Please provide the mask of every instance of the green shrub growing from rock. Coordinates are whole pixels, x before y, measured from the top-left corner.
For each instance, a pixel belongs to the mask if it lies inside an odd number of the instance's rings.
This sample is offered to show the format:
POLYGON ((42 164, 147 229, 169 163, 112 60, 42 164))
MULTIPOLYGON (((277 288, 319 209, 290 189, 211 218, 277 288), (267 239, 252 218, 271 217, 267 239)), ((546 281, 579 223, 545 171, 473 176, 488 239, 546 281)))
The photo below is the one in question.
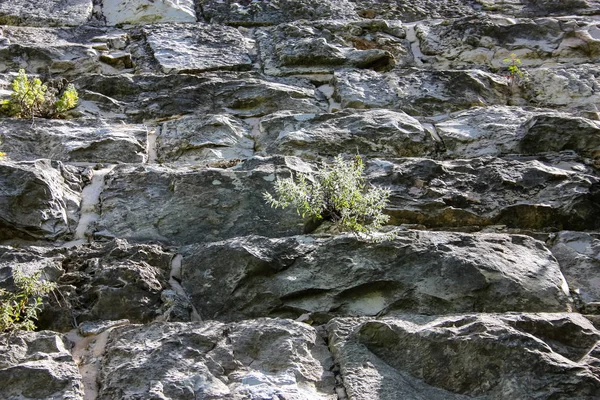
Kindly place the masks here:
POLYGON ((41 310, 42 298, 57 287, 54 283, 40 280, 40 272, 28 276, 19 271, 15 270, 13 274, 14 281, 17 288, 17 292, 10 292, 4 289, 0 289, 0 332, 10 332, 20 330, 25 330, 30 331, 36 328, 34 320, 37 320, 37 314, 41 310))
POLYGON ((0 103, 3 113, 11 117, 24 118, 32 118, 36 117, 47 118, 55 118, 66 111, 76 107, 78 100, 78 94, 73 84, 68 84, 57 99, 59 91, 54 88, 50 88, 38 78, 34 78, 30 80, 22 68, 12 83, 12 92, 10 100, 5 100, 0 103))
POLYGON ((276 198, 268 192, 263 193, 265 200, 274 208, 293 206, 302 217, 309 217, 315 220, 330 220, 343 231, 349 231, 359 234, 371 235, 385 224, 390 217, 382 213, 391 193, 389 189, 377 187, 367 187, 366 180, 363 174, 365 164, 359 155, 347 163, 341 156, 337 156, 332 165, 323 164, 315 174, 298 173, 296 177, 278 179, 275 184, 276 198))

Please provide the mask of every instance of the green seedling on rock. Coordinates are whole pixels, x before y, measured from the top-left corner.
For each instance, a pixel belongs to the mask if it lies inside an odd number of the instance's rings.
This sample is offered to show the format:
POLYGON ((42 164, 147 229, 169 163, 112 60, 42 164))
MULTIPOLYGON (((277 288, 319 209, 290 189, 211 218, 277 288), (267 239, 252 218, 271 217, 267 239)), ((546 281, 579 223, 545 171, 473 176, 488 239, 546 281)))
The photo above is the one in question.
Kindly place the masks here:
POLYGON ((523 79, 524 75, 523 71, 519 68, 522 64, 521 59, 517 58, 516 54, 512 53, 509 58, 503 59, 503 63, 508 64, 509 78, 514 82, 518 82, 518 80, 523 79))
POLYGON ((36 117, 47 118, 57 118, 63 113, 75 107, 78 101, 78 94, 72 84, 67 85, 58 98, 59 91, 53 88, 49 88, 47 84, 41 82, 40 78, 34 78, 30 80, 22 68, 12 83, 12 92, 10 100, 3 100, 0 104, 2 112, 8 116, 20 118, 32 118, 36 117))
POLYGON ((0 289, 0 332, 11 332, 19 330, 31 331, 36 329, 35 323, 39 310, 41 312, 42 298, 57 287, 54 283, 40 280, 40 272, 28 276, 19 271, 15 270, 13 274, 14 282, 17 289, 15 292, 10 292, 4 289, 0 289))
POLYGON ((359 155, 347 163, 341 156, 337 156, 332 165, 323 164, 315 174, 298 173, 290 178, 278 179, 275 184, 276 197, 267 192, 263 195, 268 204, 275 208, 285 208, 291 206, 295 208, 301 217, 308 217, 314 220, 331 220, 339 229, 357 234, 365 234, 372 238, 372 234, 382 227, 389 219, 388 215, 383 214, 383 210, 387 204, 391 190, 378 187, 367 187, 366 180, 363 174, 365 164, 359 155))

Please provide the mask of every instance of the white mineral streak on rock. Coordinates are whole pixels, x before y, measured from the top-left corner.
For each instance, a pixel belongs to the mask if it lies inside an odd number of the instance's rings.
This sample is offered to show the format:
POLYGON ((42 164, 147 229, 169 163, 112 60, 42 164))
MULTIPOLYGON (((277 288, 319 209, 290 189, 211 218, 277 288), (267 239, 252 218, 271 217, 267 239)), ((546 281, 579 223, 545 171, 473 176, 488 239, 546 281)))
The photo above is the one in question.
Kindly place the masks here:
POLYGON ((189 297, 180 283, 181 279, 182 262, 183 256, 178 254, 171 260, 171 269, 169 283, 172 289, 179 295, 184 298, 188 300, 192 308, 192 311, 190 317, 190 321, 202 321, 202 319, 197 311, 195 306, 189 301, 189 297))
POLYGON ((88 231, 99 218, 98 208, 100 195, 104 189, 105 177, 114 167, 114 165, 94 171, 93 177, 89 185, 86 186, 82 191, 82 197, 79 222, 75 232, 75 240, 82 240, 91 237, 92 232, 88 231))
POLYGON ((100 370, 102 358, 104 354, 109 334, 114 327, 112 327, 96 335, 84 337, 75 329, 68 332, 66 336, 73 344, 71 351, 72 356, 75 363, 78 367, 81 375, 84 388, 84 400, 95 400, 98 395, 98 378, 100 370))
POLYGON ((406 29, 406 39, 410 42, 411 48, 416 65, 423 65, 422 59, 427 57, 421 52, 420 45, 419 41, 416 35, 415 29, 416 23, 412 23, 404 25, 406 29))
MULTIPOLYGON (((156 163, 157 157, 157 146, 156 142, 157 138, 157 134, 156 130, 148 130, 147 133, 147 162, 148 164, 152 164, 156 163)), ((156 128, 159 129, 161 128, 156 128)))
POLYGON ((103 7, 102 11, 108 25, 131 24, 142 24, 172 22, 172 23, 181 22, 196 23, 196 17, 193 0, 157 0, 150 2, 146 0, 103 0, 103 7))
POLYGON ((329 107, 328 110, 329 112, 333 112, 341 110, 342 108, 341 104, 333 99, 334 87, 329 84, 325 84, 320 86, 316 89, 319 90, 326 97, 329 103, 329 107))

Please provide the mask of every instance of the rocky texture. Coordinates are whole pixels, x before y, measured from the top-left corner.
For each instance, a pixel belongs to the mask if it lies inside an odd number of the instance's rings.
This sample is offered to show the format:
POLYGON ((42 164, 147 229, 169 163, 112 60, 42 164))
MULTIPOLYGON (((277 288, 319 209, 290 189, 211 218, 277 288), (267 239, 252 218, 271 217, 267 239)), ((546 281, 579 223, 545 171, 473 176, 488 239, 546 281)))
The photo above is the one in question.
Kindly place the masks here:
POLYGON ((445 0, 321 0, 159 0, 17 1, 0 5, 0 98, 8 99, 12 80, 20 67, 59 88, 71 81, 79 92, 80 104, 61 120, 0 120, 1 148, 9 157, 0 162, 0 287, 14 291, 13 271, 38 272, 59 287, 46 301, 38 326, 68 332, 80 378, 61 338, 48 332, 0 337, 1 398, 83 398, 92 398, 331 399, 600 399, 598 347, 600 318, 597 284, 600 211, 599 2, 595 0, 445 0), (278 178, 311 170, 338 154, 364 157, 369 185, 389 187, 393 195, 385 211, 391 217, 381 242, 362 241, 298 216, 294 209, 271 209, 262 198, 278 178), (523 77, 512 76, 504 59, 512 53, 522 60, 523 77))
POLYGON ((598 120, 599 116, 597 106, 600 96, 600 75, 597 68, 593 65, 580 65, 576 67, 566 68, 557 67, 553 68, 539 68, 528 70, 529 76, 529 87, 533 89, 527 95, 534 105, 560 108, 580 113, 585 116, 598 120))
POLYGON ((240 119, 224 114, 209 114, 188 116, 162 123, 156 139, 157 156, 158 162, 198 163, 212 163, 223 159, 238 160, 250 158, 254 153, 255 143, 250 133, 251 129, 249 125, 240 119))
POLYGON ((374 161, 369 171, 373 183, 388 187, 393 191, 386 212, 391 215, 390 224, 414 223, 432 227, 482 226, 500 224, 513 228, 542 230, 547 229, 573 229, 577 230, 598 229, 600 207, 598 198, 600 189, 598 177, 577 171, 586 168, 574 163, 571 170, 556 167, 537 160, 516 160, 493 158, 480 158, 450 161, 435 161, 430 159, 417 158, 411 159, 374 161))
POLYGON ((392 0, 385 0, 376 2, 365 0, 351 0, 354 4, 357 12, 361 17, 369 19, 380 19, 401 20, 404 22, 411 22, 425 20, 423 19, 455 18, 473 14, 480 9, 476 1, 460 0, 447 0, 442 2, 434 0, 419 0, 407 2, 392 0))
POLYGON ((54 26, 68 26, 83 25, 88 21, 92 14, 93 0, 15 0, 13 1, 0 3, 0 25, 54 26))
POLYGON ((102 0, 102 14, 108 25, 139 24, 147 24, 165 22, 175 23, 180 22, 195 23, 197 19, 195 13, 193 0, 165 0, 157 1, 135 0, 102 0))
POLYGON ((227 27, 203 25, 163 25, 145 29, 146 37, 154 56, 164 73, 195 73, 216 70, 248 70, 252 66, 244 38, 237 29, 227 27))
POLYGON ((53 121, 42 119, 38 119, 34 122, 22 119, 1 119, 0 124, 0 135, 2 135, 2 150, 9 154, 11 160, 33 160, 41 158, 50 158, 54 160, 78 162, 129 163, 140 163, 146 160, 146 141, 147 129, 141 125, 109 124, 101 120, 89 120, 53 121))
POLYGON ((335 379, 332 371, 333 364, 326 346, 314 329, 304 324, 283 320, 259 319, 227 325, 215 322, 185 324, 157 323, 145 326, 131 326, 116 328, 111 332, 102 366, 99 397, 124 399, 147 398, 187 399, 192 398, 230 399, 262 399, 283 398, 293 400, 338 398, 333 393, 335 379))
POLYGON ((453 233, 411 231, 399 233, 394 241, 367 245, 351 236, 329 239, 307 236, 277 239, 252 236, 191 247, 185 251, 182 266, 183 285, 201 316, 206 319, 237 320, 267 315, 296 318, 305 313, 314 313, 316 319, 329 315, 383 315, 400 312, 423 313, 522 311, 566 311, 568 307, 568 287, 552 255, 541 243, 524 236, 489 234, 474 235, 453 233))
POLYGON ((276 176, 289 174, 288 168, 294 171, 309 171, 309 167, 297 159, 279 158, 271 161, 257 159, 232 168, 215 167, 178 169, 160 166, 130 166, 116 167, 107 177, 106 187, 101 196, 102 207, 98 232, 99 236, 118 237, 136 240, 158 240, 171 243, 184 244, 216 240, 250 234, 259 234, 273 236, 303 233, 303 222, 293 210, 275 210, 264 202, 263 193, 271 189, 276 176))
POLYGON ((404 111, 410 115, 427 116, 462 110, 476 106, 499 105, 507 104, 510 91, 506 78, 478 70, 448 70, 438 71, 412 68, 383 74, 373 72, 353 70, 344 70, 335 73, 333 81, 335 91, 333 95, 334 99, 339 102, 343 108, 388 108, 404 111))
POLYGON ((29 73, 46 73, 45 79, 57 77, 64 78, 69 78, 75 74, 94 72, 100 72, 100 67, 98 62, 99 52, 94 49, 91 41, 94 37, 102 35, 104 31, 98 28, 86 27, 54 29, 48 28, 16 27, 2 27, 1 31, 2 41, 0 45, 0 72, 15 72, 22 67, 29 73))
POLYGON ((555 62, 586 63, 595 62, 600 54, 600 40, 596 23, 592 20, 581 19, 577 21, 570 20, 562 21, 551 19, 521 20, 493 17, 482 18, 478 16, 456 20, 451 23, 437 22, 419 24, 414 29, 419 40, 421 52, 425 55, 422 61, 434 64, 438 67, 452 68, 475 64, 485 65, 497 68, 506 68, 507 63, 502 61, 512 53, 516 54, 525 66, 540 66, 550 59, 555 62))
POLYGON ((199 13, 210 23, 223 23, 233 25, 251 26, 270 25, 298 20, 341 19, 356 19, 357 15, 354 11, 351 2, 347 0, 271 0, 256 2, 250 2, 242 0, 228 0, 224 1, 214 0, 200 0, 199 5, 199 13))
POLYGON ((49 160, 38 160, 29 162, 16 162, 6 161, 0 162, 0 239, 4 240, 19 237, 41 239, 54 239, 63 238, 69 235, 74 231, 79 217, 78 212, 80 201, 81 179, 76 168, 66 166, 59 162, 53 162, 49 160))
POLYGON ((69 348, 69 342, 60 335, 49 331, 41 332, 24 332, 12 334, 0 334, 0 378, 2 382, 0 389, 0 397, 9 400, 23 399, 72 400, 82 400, 84 396, 80 373, 72 358, 69 348))
POLYGON ((563 231, 558 234, 552 242, 551 251, 558 261, 563 272, 576 299, 580 302, 579 305, 584 312, 597 313, 600 307, 600 286, 597 274, 600 267, 600 239, 597 234, 593 234, 581 232, 563 231))
MULTIPOLYGON (((38 272, 42 272, 42 278, 57 283, 57 289, 54 296, 49 296, 37 326, 65 332, 80 324, 92 321, 126 319, 135 323, 149 322, 162 315, 167 319, 172 313, 171 307, 180 306, 174 301, 167 305, 163 300, 163 292, 172 290, 169 281, 173 254, 156 245, 131 244, 122 239, 109 242, 68 248, 28 247, 19 249, 5 248, 0 249, 0 286, 10 287, 12 283, 12 272, 17 269, 29 275, 38 272)), ((191 308, 187 308, 187 316, 182 314, 178 317, 190 321, 191 308)), ((178 296, 170 296, 179 301, 178 296)))
POLYGON ((264 72, 273 75, 308 74, 328 74, 339 68, 350 67, 379 70, 389 70, 397 64, 401 65, 411 62, 411 57, 408 42, 404 40, 406 33, 401 24, 383 21, 346 22, 327 21, 308 24, 303 22, 277 25, 277 27, 261 30, 257 36, 264 72))
POLYGON ((491 0, 477 0, 481 5, 483 10, 493 13, 500 13, 523 17, 543 17, 551 15, 575 15, 579 14, 588 15, 597 15, 600 11, 600 3, 596 0, 575 0, 553 1, 534 1, 530 0, 524 1, 502 1, 502 2, 491 0))
POLYGON ((582 156, 596 159, 600 158, 600 124, 596 121, 548 110, 524 110, 518 107, 495 107, 493 108, 476 108, 453 115, 439 123, 435 123, 436 132, 443 143, 445 150, 444 156, 455 158, 470 158, 484 156, 500 156, 510 154, 538 155, 551 152, 571 150, 582 156))
POLYGON ((416 399, 501 399, 512 398, 535 399, 594 399, 600 395, 600 382, 597 369, 598 361, 596 347, 600 334, 589 321, 577 314, 468 314, 459 316, 427 317, 408 315, 391 319, 335 319, 328 324, 329 342, 336 361, 340 366, 348 399, 355 400, 411 398, 416 399))
POLYGON ((325 114, 293 114, 289 112, 275 113, 261 119, 258 128, 257 148, 264 154, 286 154, 310 158, 316 155, 327 156, 334 156, 341 153, 352 154, 358 151, 365 156, 404 157, 433 155, 438 146, 431 136, 417 120, 404 113, 385 110, 376 110, 358 111, 354 110, 325 114))
POLYGON ((83 112, 100 112, 110 118, 127 119, 133 122, 141 122, 146 119, 157 119, 189 113, 227 113, 237 117, 258 117, 281 110, 291 109, 308 113, 323 112, 327 108, 323 95, 307 82, 293 79, 275 79, 257 75, 253 73, 223 73, 217 74, 204 74, 200 76, 186 75, 124 75, 112 77, 91 75, 76 82, 81 89, 81 98, 89 102, 83 112))

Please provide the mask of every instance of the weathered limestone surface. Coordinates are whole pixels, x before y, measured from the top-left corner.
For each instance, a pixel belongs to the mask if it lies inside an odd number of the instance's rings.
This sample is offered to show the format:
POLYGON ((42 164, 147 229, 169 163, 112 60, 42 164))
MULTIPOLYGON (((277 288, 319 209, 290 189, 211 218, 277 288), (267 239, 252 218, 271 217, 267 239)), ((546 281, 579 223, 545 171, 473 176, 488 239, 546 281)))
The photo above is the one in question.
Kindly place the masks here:
POLYGON ((91 16, 93 7, 93 0, 12 0, 0 2, 0 24, 5 25, 53 26, 73 26, 85 24, 91 16))
POLYGON ((484 156, 499 156, 511 154, 538 155, 546 153, 570 150, 582 156, 596 159, 600 157, 600 122, 570 115, 542 109, 525 110, 519 107, 495 107, 493 108, 476 108, 454 114, 441 122, 435 124, 436 133, 440 137, 445 149, 444 157, 461 158, 470 158, 484 156))
POLYGON ((264 202, 263 193, 271 188, 278 175, 288 175, 290 170, 308 172, 311 168, 296 158, 279 158, 271 160, 255 159, 232 168, 206 167, 198 169, 192 168, 176 168, 152 165, 146 166, 128 166, 116 167, 107 177, 106 187, 101 196, 102 211, 97 234, 101 236, 116 237, 138 240, 157 240, 169 243, 182 244, 210 241, 251 234, 274 236, 284 236, 303 233, 303 222, 293 210, 275 210, 264 202))
POLYGON ((175 116, 190 113, 227 113, 237 117, 260 117, 277 111, 290 109, 302 112, 313 113, 326 111, 327 107, 324 96, 306 81, 294 79, 275 79, 251 73, 234 73, 224 72, 198 75, 136 75, 104 76, 90 75, 77 81, 78 86, 82 88, 82 97, 85 102, 83 112, 107 114, 109 118, 125 119, 134 122, 175 116))
POLYGON ((157 61, 164 73, 179 73, 186 72, 193 73, 216 70, 245 70, 250 69, 251 63, 244 38, 238 30, 226 27, 207 25, 161 25, 145 29, 147 40, 157 61))
POLYGON ((334 319, 327 326, 331 349, 340 368, 348 398, 354 400, 411 398, 409 399, 495 399, 518 398, 594 399, 600 395, 600 381, 597 370, 598 360, 597 344, 600 334, 588 320, 578 314, 466 314, 454 316, 425 316, 407 315, 395 318, 373 319, 334 319))
POLYGON ((514 160, 488 157, 464 160, 438 161, 422 158, 374 161, 369 170, 373 182, 391 188, 392 194, 387 211, 391 216, 391 224, 411 223, 434 227, 482 226, 500 224, 508 227, 539 230, 550 229, 556 230, 567 229, 583 230, 599 228, 600 220, 600 182, 597 176, 579 172, 577 163, 571 164, 572 168, 564 169, 536 160, 514 160))
POLYGON ((257 147, 263 154, 286 154, 310 158, 316 155, 327 156, 334 156, 342 153, 351 154, 359 149, 360 154, 383 157, 405 157, 434 155, 439 146, 419 121, 402 112, 378 109, 361 111, 355 110, 324 114, 296 114, 288 112, 274 113, 262 118, 258 126, 257 147))
POLYGON ((285 320, 258 319, 231 324, 212 322, 183 324, 179 323, 156 323, 144 326, 136 325, 117 328, 110 333, 101 373, 99 397, 109 399, 161 398, 176 399, 203 398, 237 400, 248 399, 283 398, 293 400, 332 400, 338 398, 334 393, 335 378, 332 371, 333 363, 326 345, 314 329, 306 324, 285 320))
POLYGON ((69 350, 69 342, 62 335, 49 331, 40 332, 24 332, 12 334, 0 334, 0 378, 2 382, 0 386, 0 398, 11 400, 15 399, 84 400, 82 378, 69 350))
POLYGON ((142 163, 146 158, 146 141, 147 129, 142 125, 108 124, 101 120, 82 119, 69 121, 51 121, 43 119, 39 119, 34 122, 24 119, 1 119, 0 124, 0 134, 3 138, 2 149, 10 155, 10 159, 21 161, 31 161, 41 158, 48 158, 61 161, 119 163, 142 163))
POLYGON ((210 163, 225 159, 238 160, 253 157, 255 144, 251 132, 251 127, 244 121, 226 114, 197 114, 162 123, 156 138, 157 156, 159 162, 174 163, 172 162, 193 164, 198 163, 210 163))
POLYGON ((73 82, 79 94, 79 105, 56 120, 0 118, 0 196, 0 289, 16 291, 13 275, 17 270, 57 283, 58 290, 45 299, 37 327, 67 333, 73 344, 52 331, 0 335, 0 399, 241 399, 413 400, 600 399, 600 241, 600 0, 258 0, 0 0, 0 101, 10 98, 12 81, 21 68, 57 89, 73 82), (329 223, 301 218, 294 209, 274 209, 265 203, 264 192, 273 192, 276 180, 301 172, 310 173, 339 154, 348 159, 361 154, 366 164, 366 186, 386 186, 393 193, 384 212, 391 217, 377 243, 334 231, 329 223), (519 59, 522 75, 509 68, 511 54, 519 59))
POLYGON ((412 60, 408 43, 405 39, 406 33, 400 22, 376 21, 346 22, 334 21, 316 22, 309 24, 302 22, 279 25, 275 27, 261 30, 257 36, 264 72, 276 76, 295 74, 327 74, 343 67, 355 67, 364 69, 389 70, 398 64, 403 66, 412 60))
POLYGON ((139 24, 147 24, 164 22, 174 23, 185 22, 194 24, 197 20, 194 7, 194 0, 163 0, 157 1, 135 0, 102 0, 102 15, 108 25, 139 24))
POLYGON ((0 239, 5 240, 15 237, 34 239, 51 239, 65 238, 74 231, 79 217, 80 194, 82 182, 77 170, 61 163, 41 159, 36 161, 24 162, 0 161, 0 239))
POLYGON ((600 238, 597 234, 593 234, 582 232, 564 231, 557 234, 556 238, 552 242, 551 251, 558 261, 572 292, 574 292, 576 299, 581 302, 580 306, 585 310, 594 314, 600 305, 600 292, 599 279, 597 275, 600 265, 600 238))
POLYGON ((182 268, 183 285, 201 316, 206 319, 233 320, 252 318, 265 315, 296 318, 305 313, 312 313, 316 319, 329 315, 382 315, 404 312, 429 314, 477 311, 482 312, 517 311, 566 311, 568 307, 566 283, 550 252, 539 242, 527 237, 494 234, 478 235, 452 233, 411 231, 398 233, 397 239, 380 244, 367 245, 353 237, 325 238, 306 236, 278 239, 253 236, 202 245, 195 245, 185 250, 182 268))
POLYGON ((351 2, 347 0, 268 0, 257 2, 250 2, 242 0, 229 0, 225 1, 215 0, 203 0, 199 2, 200 12, 207 22, 233 25, 250 26, 271 25, 300 20, 314 20, 329 19, 352 20, 357 18, 351 2))

